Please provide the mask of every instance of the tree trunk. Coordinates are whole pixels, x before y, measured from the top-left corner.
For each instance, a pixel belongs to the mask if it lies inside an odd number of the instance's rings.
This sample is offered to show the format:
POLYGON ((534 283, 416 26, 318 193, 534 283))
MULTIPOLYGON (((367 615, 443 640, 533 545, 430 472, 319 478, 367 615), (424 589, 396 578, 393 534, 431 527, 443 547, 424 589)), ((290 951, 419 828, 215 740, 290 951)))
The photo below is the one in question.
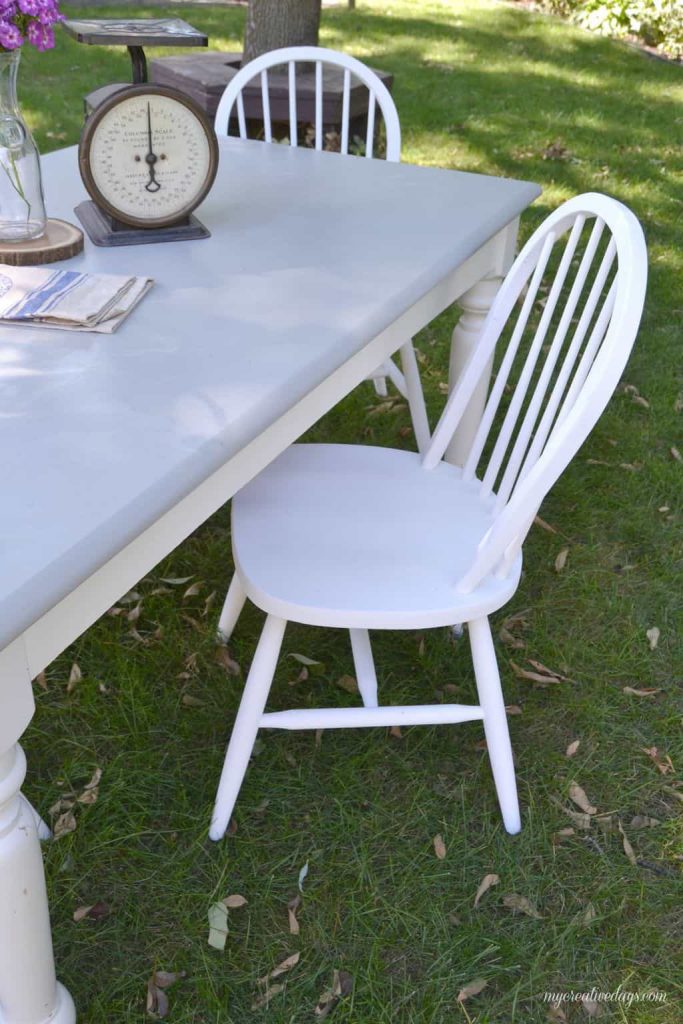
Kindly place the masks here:
POLYGON ((245 31, 243 64, 268 51, 286 46, 307 45, 317 45, 321 11, 321 0, 249 0, 245 31))

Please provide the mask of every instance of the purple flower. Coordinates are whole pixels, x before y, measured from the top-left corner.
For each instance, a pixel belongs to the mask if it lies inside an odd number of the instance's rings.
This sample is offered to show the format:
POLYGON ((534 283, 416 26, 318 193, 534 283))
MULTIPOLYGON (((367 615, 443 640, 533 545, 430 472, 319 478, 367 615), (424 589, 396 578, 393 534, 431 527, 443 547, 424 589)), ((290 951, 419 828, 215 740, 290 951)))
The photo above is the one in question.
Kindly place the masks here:
POLYGON ((40 51, 44 51, 53 47, 55 43, 54 33, 52 28, 40 23, 36 20, 32 20, 27 27, 27 40, 40 51))
POLYGON ((59 10, 58 3, 54 0, 18 0, 22 3, 36 4, 37 12, 36 16, 43 25, 49 26, 59 21, 64 20, 64 16, 59 10))
POLYGON ((0 21, 0 46, 6 50, 13 50, 21 46, 24 41, 23 36, 15 24, 9 24, 5 21, 0 21))
POLYGON ((38 15, 40 11, 40 0, 17 0, 19 10, 24 14, 32 16, 38 15))

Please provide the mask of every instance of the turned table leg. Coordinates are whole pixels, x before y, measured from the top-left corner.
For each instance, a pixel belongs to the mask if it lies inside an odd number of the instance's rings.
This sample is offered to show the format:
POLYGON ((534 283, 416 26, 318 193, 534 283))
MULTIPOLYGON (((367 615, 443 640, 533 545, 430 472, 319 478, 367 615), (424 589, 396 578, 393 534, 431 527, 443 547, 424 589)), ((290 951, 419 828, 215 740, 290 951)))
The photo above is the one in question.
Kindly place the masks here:
MULTIPOLYGON (((449 367, 449 393, 452 391, 471 353, 479 341, 485 320, 504 277, 513 263, 517 245, 519 218, 515 218, 495 238, 496 250, 489 273, 477 282, 457 300, 463 312, 453 331, 449 367)), ((462 467, 468 455, 485 407, 491 370, 491 364, 479 387, 473 395, 445 453, 444 460, 462 467)))
POLYGON ((2 654, 0 667, 0 1024, 74 1024, 76 1017, 73 1003, 67 991, 56 981, 46 887, 40 843, 33 809, 20 793, 26 770, 26 758, 17 741, 33 714, 33 698, 22 646, 20 641, 2 654))
MULTIPOLYGON (((449 391, 452 391, 471 353, 478 343, 484 322, 501 283, 501 277, 489 277, 481 280, 459 298, 458 302, 463 312, 452 333, 449 373, 449 391)), ((491 365, 472 397, 445 453, 445 460, 455 465, 463 466, 469 452, 485 406, 491 367, 491 365)))

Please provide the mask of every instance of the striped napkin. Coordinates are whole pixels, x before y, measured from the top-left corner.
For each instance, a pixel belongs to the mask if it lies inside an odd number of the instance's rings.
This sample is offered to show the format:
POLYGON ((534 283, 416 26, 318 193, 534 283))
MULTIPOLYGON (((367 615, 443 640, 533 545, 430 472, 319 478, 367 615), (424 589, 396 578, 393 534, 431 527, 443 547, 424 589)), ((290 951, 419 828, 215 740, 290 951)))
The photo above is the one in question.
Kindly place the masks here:
POLYGON ((0 323, 106 333, 113 333, 148 291, 154 282, 149 278, 99 274, 89 274, 76 271, 31 267, 16 267, 0 265, 0 323))

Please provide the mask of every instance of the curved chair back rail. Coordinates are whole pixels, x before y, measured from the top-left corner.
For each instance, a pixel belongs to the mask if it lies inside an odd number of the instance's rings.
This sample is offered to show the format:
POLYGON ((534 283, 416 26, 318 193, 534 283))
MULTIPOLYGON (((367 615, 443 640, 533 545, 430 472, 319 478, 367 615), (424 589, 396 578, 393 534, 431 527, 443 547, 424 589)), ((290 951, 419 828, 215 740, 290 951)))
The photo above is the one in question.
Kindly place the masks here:
POLYGON ((441 460, 469 397, 488 368, 502 334, 509 331, 509 339, 462 475, 466 481, 482 475, 481 499, 495 495, 495 522, 480 546, 474 563, 459 585, 464 592, 471 590, 491 571, 505 577, 516 556, 544 497, 594 427, 620 379, 636 336, 645 298, 647 275, 647 252, 641 226, 629 208, 609 197, 591 192, 568 201, 547 218, 522 249, 492 305, 479 343, 446 405, 424 458, 425 468, 432 468, 441 460), (501 411, 503 394, 512 390, 506 410, 501 411), (534 306, 542 310, 534 321, 534 306))
POLYGON ((243 93, 244 88, 260 77, 262 107, 265 142, 273 142, 269 79, 269 71, 276 67, 288 67, 289 140, 291 145, 298 146, 297 90, 296 86, 297 64, 313 64, 315 84, 315 114, 314 119, 315 149, 322 150, 324 145, 323 118, 323 97, 324 93, 323 70, 325 65, 343 69, 342 111, 340 139, 340 152, 347 155, 349 148, 351 93, 352 76, 367 86, 369 94, 365 154, 368 158, 373 156, 377 107, 384 119, 386 136, 386 159, 397 163, 400 159, 401 141, 400 123, 394 102, 387 88, 377 75, 360 61, 346 54, 321 47, 301 46, 283 48, 261 55, 242 68, 229 83, 219 103, 215 118, 215 129, 218 135, 229 135, 229 123, 236 105, 239 134, 242 139, 248 138, 243 93))

